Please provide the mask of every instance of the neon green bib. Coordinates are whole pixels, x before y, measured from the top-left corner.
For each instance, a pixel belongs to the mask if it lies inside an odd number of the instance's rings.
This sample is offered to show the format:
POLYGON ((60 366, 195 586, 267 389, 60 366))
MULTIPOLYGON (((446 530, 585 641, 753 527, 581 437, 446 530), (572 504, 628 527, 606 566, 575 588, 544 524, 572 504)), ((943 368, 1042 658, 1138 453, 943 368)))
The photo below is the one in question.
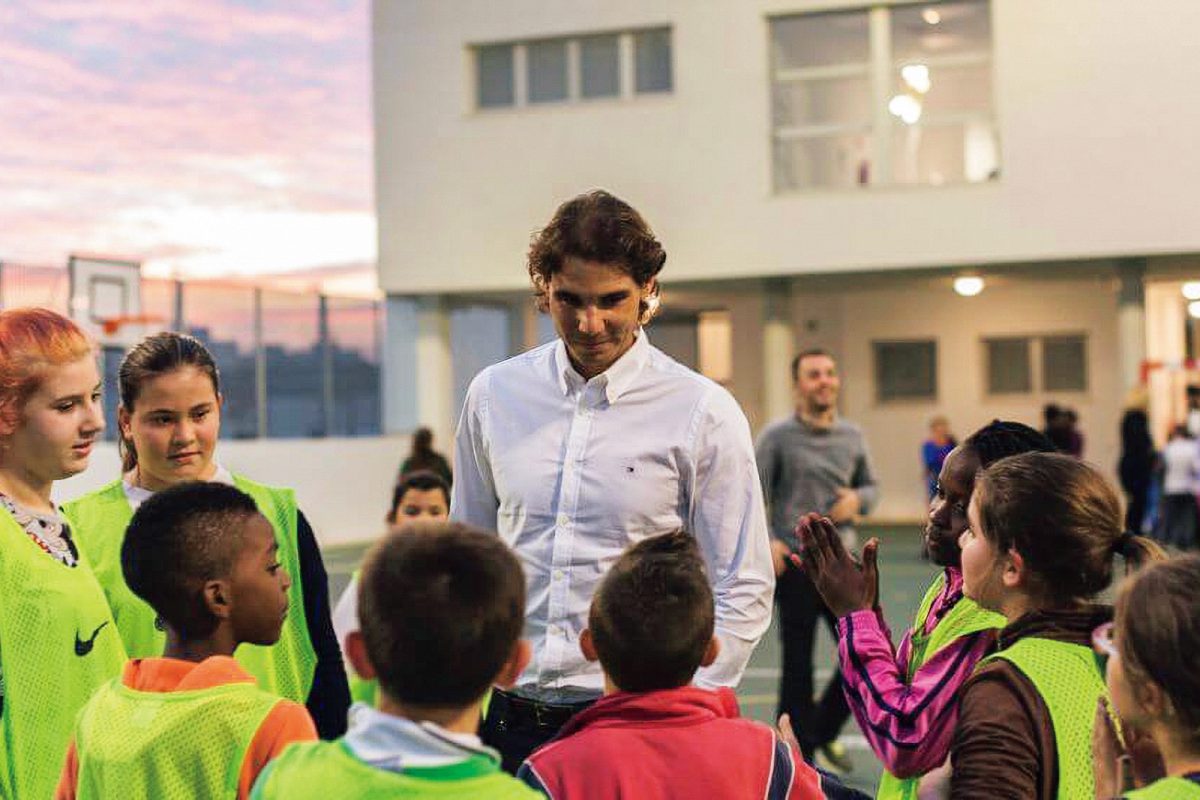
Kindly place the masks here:
POLYGON ((1193 781, 1180 777, 1167 777, 1141 789, 1128 792, 1123 796, 1129 800, 1200 800, 1200 785, 1193 781))
POLYGON ((1091 741, 1098 701, 1102 697, 1108 698, 1108 692, 1094 653, 1087 647, 1036 637, 1030 637, 1020 640, 1008 648, 984 659, 983 665, 999 658, 1009 661, 1033 684, 1048 708, 1055 736, 1058 772, 1058 799, 1094 798, 1095 790, 1091 741))
POLYGON ((102 800, 115 797, 152 798, 187 800, 194 798, 236 799, 240 773, 252 740, 268 714, 280 700, 249 683, 228 684, 203 690, 161 693, 137 691, 122 684, 118 678, 99 690, 80 715, 76 738, 79 765, 77 789, 78 800, 102 800))
MULTIPOLYGON (((935 654, 959 638, 984 630, 1004 628, 1006 621, 1003 616, 981 608, 971 599, 963 597, 941 618, 930 633, 923 633, 934 602, 944 589, 947 580, 944 572, 938 575, 925 594, 916 614, 910 638, 910 654, 907 667, 907 679, 911 681, 920 667, 935 654)), ((877 792, 877 800, 915 800, 920 777, 902 779, 897 777, 884 770, 877 792)))
POLYGON ((442 800, 474 800, 481 797, 490 800, 545 800, 544 796, 516 779, 500 771, 497 762, 482 755, 449 766, 415 769, 399 773, 374 768, 358 760, 341 740, 291 745, 269 765, 255 785, 250 800, 327 800, 332 797, 352 797, 358 800, 384 800, 392 798, 438 798, 442 800))
MULTIPOLYGON (((268 487, 235 475, 234 484, 254 499, 259 509, 273 525, 279 545, 279 559, 293 581, 288 593, 290 606, 278 643, 268 647, 244 644, 236 650, 235 659, 255 678, 262 689, 302 704, 306 703, 315 672, 316 656, 307 627, 297 541, 297 508, 292 490, 268 487)), ((166 639, 152 608, 128 588, 122 572, 120 552, 125 531, 133 515, 120 479, 65 505, 64 510, 74 525, 83 531, 84 545, 109 602, 121 637, 131 658, 156 657, 162 654, 166 639)))
POLYGON ((75 568, 67 567, 43 551, 6 511, 0 510, 0 673, 4 682, 0 717, 0 798, 51 798, 61 772, 76 716, 96 688, 120 673, 126 656, 99 584, 85 558, 75 568))

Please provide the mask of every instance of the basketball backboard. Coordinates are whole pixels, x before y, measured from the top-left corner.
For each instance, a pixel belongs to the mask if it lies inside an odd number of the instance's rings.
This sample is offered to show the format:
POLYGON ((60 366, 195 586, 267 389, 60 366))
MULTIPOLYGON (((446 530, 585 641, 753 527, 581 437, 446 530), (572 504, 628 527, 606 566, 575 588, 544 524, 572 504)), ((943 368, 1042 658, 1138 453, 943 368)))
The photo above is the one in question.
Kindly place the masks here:
POLYGON ((68 263, 69 281, 69 309, 71 317, 103 347, 129 348, 140 339, 143 334, 142 324, 113 324, 114 320, 135 320, 141 317, 141 285, 140 264, 136 262, 88 256, 71 255, 68 263))

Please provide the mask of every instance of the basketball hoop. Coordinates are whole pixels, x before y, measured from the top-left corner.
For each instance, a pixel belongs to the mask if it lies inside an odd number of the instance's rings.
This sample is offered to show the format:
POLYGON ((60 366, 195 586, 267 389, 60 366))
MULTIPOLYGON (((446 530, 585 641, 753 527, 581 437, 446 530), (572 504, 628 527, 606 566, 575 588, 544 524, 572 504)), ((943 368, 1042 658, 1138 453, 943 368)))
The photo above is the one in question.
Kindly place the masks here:
POLYGON ((114 336, 123 328, 127 326, 140 325, 144 326, 165 321, 161 316, 149 314, 137 314, 135 315, 120 315, 96 320, 106 336, 114 336))

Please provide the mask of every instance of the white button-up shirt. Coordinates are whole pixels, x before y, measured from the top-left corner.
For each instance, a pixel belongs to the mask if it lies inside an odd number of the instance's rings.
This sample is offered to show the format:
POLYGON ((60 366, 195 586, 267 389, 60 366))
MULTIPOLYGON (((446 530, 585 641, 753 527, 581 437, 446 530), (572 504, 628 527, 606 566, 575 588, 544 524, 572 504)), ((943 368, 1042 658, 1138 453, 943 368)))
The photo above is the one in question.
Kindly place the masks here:
POLYGON ((547 701, 570 701, 596 695, 604 688, 600 667, 585 660, 579 648, 579 635, 586 626, 590 602, 602 576, 629 545, 652 535, 683 529, 696 536, 714 590, 716 630, 721 646, 717 662, 696 674, 697 685, 736 686, 754 647, 769 625, 774 579, 765 514, 748 422, 733 397, 722 387, 676 362, 651 345, 642 331, 632 347, 604 373, 586 381, 572 367, 561 339, 483 370, 470 385, 457 432, 451 518, 497 531, 522 559, 527 581, 526 635, 533 647, 533 660, 518 682, 519 693, 547 701))

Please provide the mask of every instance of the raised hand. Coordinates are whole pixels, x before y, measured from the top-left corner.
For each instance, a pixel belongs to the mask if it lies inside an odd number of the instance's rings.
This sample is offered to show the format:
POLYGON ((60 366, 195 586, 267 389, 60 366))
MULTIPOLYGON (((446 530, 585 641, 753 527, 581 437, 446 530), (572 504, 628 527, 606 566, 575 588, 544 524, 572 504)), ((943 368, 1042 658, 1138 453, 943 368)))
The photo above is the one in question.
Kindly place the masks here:
POLYGON ((864 561, 861 566, 844 547, 835 525, 829 518, 811 512, 801 519, 797 528, 797 536, 802 543, 801 566, 812 581, 833 613, 839 618, 855 611, 872 609, 878 601, 878 576, 877 561, 878 539, 871 540, 864 552, 864 561))

